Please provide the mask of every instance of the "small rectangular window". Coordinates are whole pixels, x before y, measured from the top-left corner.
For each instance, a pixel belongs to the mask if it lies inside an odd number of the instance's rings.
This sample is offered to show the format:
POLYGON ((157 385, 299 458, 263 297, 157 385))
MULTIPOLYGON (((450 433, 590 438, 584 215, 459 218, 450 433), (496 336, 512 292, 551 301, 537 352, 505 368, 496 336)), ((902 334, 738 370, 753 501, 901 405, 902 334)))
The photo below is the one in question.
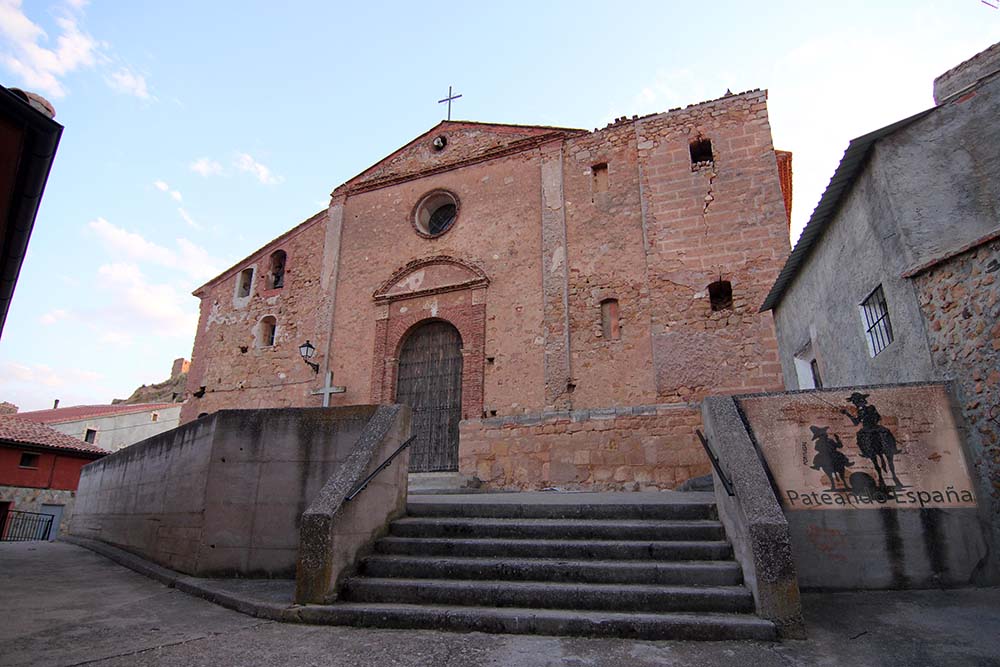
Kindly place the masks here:
POLYGON ((865 328, 870 355, 874 357, 893 341, 893 334, 883 288, 880 284, 861 304, 859 308, 865 328))
POLYGON ((692 170, 696 170, 705 166, 711 165, 714 161, 712 144, 710 140, 699 136, 689 144, 689 148, 692 170))
POLYGON ((97 431, 89 428, 85 430, 84 441, 88 443, 94 443, 96 439, 97 431))
POLYGON ((253 268, 248 268, 240 272, 237 282, 237 297, 248 297, 251 291, 254 271, 253 268))
POLYGON ((592 165, 592 188, 593 194, 606 193, 608 190, 608 167, 607 163, 592 165))
POLYGON ((21 455, 19 467, 28 468, 38 468, 40 459, 40 455, 38 454, 24 452, 21 455))

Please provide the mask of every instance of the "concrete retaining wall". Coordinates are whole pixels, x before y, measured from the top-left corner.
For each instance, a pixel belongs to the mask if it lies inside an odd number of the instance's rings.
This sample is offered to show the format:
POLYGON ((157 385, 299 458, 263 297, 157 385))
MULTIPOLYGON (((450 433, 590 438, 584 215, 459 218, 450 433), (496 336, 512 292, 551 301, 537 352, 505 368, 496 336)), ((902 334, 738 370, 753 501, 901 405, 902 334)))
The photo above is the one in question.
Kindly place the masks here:
POLYGON ((771 489, 786 518, 800 587, 810 589, 880 589, 919 588, 990 583, 987 575, 989 518, 982 513, 981 494, 968 467, 969 457, 960 414, 953 405, 947 385, 931 383, 745 396, 736 398, 742 420, 713 425, 712 435, 725 464, 726 443, 751 440, 769 477, 771 489), (890 432, 896 447, 892 458, 895 472, 877 469, 861 449, 863 427, 850 421, 859 411, 847 398, 862 394, 868 407, 878 411, 878 427, 890 432), (821 464, 824 450, 843 456, 843 476, 829 476, 821 464))
POLYGON ((376 408, 370 405, 327 409, 224 410, 128 447, 83 468, 70 532, 124 548, 177 571, 200 576, 238 575, 242 576, 293 577, 295 572, 301 515, 336 469, 348 458, 376 408))

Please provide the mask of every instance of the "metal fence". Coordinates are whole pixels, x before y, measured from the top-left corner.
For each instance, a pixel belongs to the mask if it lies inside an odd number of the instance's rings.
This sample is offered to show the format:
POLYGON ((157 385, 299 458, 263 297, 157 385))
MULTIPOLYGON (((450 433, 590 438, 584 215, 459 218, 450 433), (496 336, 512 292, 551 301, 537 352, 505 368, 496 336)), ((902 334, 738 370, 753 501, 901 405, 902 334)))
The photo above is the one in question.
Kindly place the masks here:
POLYGON ((19 541, 48 540, 52 530, 53 516, 49 514, 43 514, 13 510, 9 510, 4 513, 0 513, 0 541, 19 541))

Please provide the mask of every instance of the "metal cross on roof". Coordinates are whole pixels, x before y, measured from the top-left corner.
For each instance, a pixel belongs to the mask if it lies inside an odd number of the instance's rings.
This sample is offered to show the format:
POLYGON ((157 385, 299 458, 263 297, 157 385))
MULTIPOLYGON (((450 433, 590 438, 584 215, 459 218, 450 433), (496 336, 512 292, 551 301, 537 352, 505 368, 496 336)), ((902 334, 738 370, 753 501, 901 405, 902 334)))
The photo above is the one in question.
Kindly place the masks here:
POLYGON ((448 96, 443 99, 438 101, 438 103, 443 103, 447 102, 448 106, 447 118, 450 122, 451 112, 451 101, 462 97, 461 93, 457 95, 452 95, 452 86, 449 86, 448 96))

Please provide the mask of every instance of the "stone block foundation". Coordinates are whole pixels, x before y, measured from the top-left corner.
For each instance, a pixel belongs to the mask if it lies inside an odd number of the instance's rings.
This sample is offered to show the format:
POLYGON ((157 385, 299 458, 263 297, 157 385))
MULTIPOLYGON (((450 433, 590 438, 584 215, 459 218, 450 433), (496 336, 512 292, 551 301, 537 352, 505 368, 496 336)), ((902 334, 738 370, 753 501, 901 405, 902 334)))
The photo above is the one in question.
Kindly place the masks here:
POLYGON ((553 487, 567 490, 634 491, 672 489, 689 478, 709 473, 710 466, 694 431, 702 425, 699 407, 686 403, 674 403, 569 411, 554 411, 525 415, 461 421, 459 464, 461 474, 477 477, 486 489, 537 490, 553 487))

